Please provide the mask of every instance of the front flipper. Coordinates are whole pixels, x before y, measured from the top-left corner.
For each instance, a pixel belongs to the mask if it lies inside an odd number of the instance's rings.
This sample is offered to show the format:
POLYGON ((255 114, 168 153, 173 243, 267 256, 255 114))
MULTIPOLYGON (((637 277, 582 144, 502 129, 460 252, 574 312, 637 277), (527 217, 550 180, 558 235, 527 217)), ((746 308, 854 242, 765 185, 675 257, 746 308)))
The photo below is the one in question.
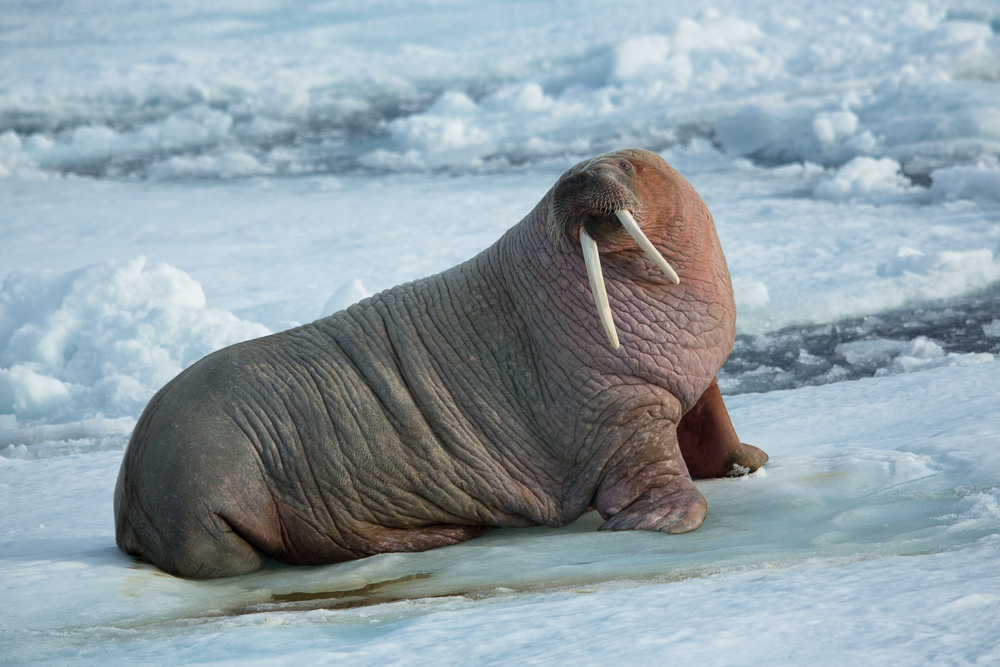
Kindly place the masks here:
POLYGON ((656 531, 674 534, 690 532, 698 528, 703 522, 707 513, 707 502, 704 496, 694 485, 690 478, 677 477, 667 486, 648 489, 629 505, 611 516, 598 530, 627 530, 631 529, 656 531))
POLYGON ((695 405, 682 418, 677 428, 680 449, 690 474, 696 478, 708 478, 740 475, 755 471, 768 460, 767 454, 758 448, 741 442, 737 436, 715 379, 695 405))
POLYGON ((619 451, 626 452, 619 460, 611 461, 595 495, 593 505, 606 520, 600 530, 648 530, 669 533, 683 533, 693 531, 701 525, 707 515, 707 502, 701 492, 696 488, 687 472, 678 444, 675 428, 670 426, 656 438, 637 438, 641 444, 620 446, 619 451))

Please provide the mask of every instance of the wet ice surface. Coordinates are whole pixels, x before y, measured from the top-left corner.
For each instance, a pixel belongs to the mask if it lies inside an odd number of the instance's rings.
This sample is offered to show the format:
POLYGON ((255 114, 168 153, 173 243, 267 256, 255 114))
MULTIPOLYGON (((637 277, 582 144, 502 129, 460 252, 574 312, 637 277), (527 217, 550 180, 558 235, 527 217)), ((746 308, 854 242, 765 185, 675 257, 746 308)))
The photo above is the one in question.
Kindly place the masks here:
POLYGON ((1000 13, 988 0, 879 3, 753 1, 623 6, 612 3, 456 3, 415 4, 386 0, 352 8, 329 2, 163 3, 86 1, 70 4, 6 3, 0 16, 0 182, 0 579, 2 660, 85 663, 396 664, 677 662, 683 664, 1000 664, 1000 466, 1000 371, 1000 125, 1000 13), (253 575, 209 583, 175 579, 126 557, 114 545, 110 500, 123 450, 141 408, 165 381, 213 348, 315 319, 376 291, 451 267, 481 251, 532 208, 562 171, 579 159, 628 144, 656 150, 690 180, 712 210, 732 276, 739 315, 737 345, 720 378, 739 435, 771 454, 767 466, 748 478, 698 481, 710 504, 706 524, 688 536, 598 532, 593 513, 562 529, 503 530, 455 547, 315 568, 270 567, 253 575))

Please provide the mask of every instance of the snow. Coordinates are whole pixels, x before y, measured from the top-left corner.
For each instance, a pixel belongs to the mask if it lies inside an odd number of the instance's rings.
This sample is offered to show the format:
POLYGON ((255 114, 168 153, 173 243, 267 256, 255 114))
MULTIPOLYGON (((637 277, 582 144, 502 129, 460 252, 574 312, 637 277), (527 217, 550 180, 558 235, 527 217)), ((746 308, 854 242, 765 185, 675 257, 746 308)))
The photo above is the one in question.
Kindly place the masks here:
POLYGON ((376 2, 350 9, 326 2, 153 3, 87 1, 60 6, 8 2, 0 21, 0 280, 0 598, 10 607, 0 621, 0 647, 10 662, 296 663, 605 663, 619 659, 714 664, 996 664, 1000 631, 1000 411, 1000 299, 1000 12, 990 0, 893 1, 863 7, 851 2, 721 1, 680 7, 578 3, 571 14, 557 3, 376 2), (710 504, 707 524, 689 536, 599 532, 592 513, 563 529, 505 530, 450 548, 313 568, 270 567, 253 575, 208 583, 175 579, 126 557, 114 546, 111 499, 121 455, 136 418, 152 394, 176 373, 215 348, 312 320, 392 285, 445 269, 485 248, 533 207, 562 171, 579 159, 628 144, 656 150, 690 180, 713 212, 733 278, 741 339, 721 387, 759 392, 726 396, 740 437, 770 453, 769 465, 747 478, 698 481, 710 504))
MULTIPOLYGON (((123 262, 110 261, 61 274, 29 269, 16 270, 7 276, 0 294, 0 412, 20 423, 42 422, 76 426, 76 440, 116 418, 137 416, 154 392, 183 369, 206 354, 225 345, 270 333, 263 325, 238 319, 230 312, 206 308, 205 295, 200 285, 177 268, 140 257, 123 262)), ((26 433, 17 438, 21 445, 33 444, 26 433)), ((11 454, 18 450, 13 443, 8 445, 11 454)))
POLYGON ((858 156, 839 168, 833 176, 820 182, 814 190, 814 195, 819 198, 832 199, 839 199, 875 193, 889 193, 902 192, 910 187, 909 182, 900 172, 901 166, 897 161, 886 157, 878 159, 862 156, 858 156))
POLYGON ((980 161, 973 165, 968 165, 949 167, 934 170, 931 174, 932 180, 931 195, 935 197, 948 200, 961 199, 973 199, 1000 200, 1000 166, 995 159, 980 161))
POLYGON ((327 301, 322 310, 321 314, 322 318, 344 309, 353 304, 372 295, 365 287, 360 279, 355 278, 337 289, 327 301))

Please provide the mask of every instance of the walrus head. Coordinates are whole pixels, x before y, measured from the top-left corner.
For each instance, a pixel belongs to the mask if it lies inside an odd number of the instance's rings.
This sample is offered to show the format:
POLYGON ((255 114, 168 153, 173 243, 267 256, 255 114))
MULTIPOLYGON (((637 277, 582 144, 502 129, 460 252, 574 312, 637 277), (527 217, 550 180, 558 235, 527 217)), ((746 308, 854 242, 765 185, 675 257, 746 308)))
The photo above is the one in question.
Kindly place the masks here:
MULTIPOLYGON (((648 180, 649 172, 662 172, 666 164, 651 152, 633 149, 604 154, 578 164, 565 173, 555 186, 550 219, 553 224, 553 232, 569 234, 580 243, 599 320, 611 346, 616 350, 620 346, 604 282, 600 259, 600 245, 608 252, 638 247, 675 285, 680 283, 679 275, 642 230, 647 212, 643 210, 640 179, 648 180)), ((649 212, 650 219, 656 212, 649 212)))

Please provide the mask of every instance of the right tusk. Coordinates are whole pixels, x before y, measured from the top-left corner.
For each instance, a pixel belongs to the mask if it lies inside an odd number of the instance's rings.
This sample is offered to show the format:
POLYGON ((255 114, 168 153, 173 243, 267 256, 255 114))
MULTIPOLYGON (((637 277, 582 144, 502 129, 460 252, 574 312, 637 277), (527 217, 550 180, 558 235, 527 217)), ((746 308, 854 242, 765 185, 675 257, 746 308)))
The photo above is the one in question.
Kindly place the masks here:
POLYGON ((587 273, 598 315, 604 332, 613 348, 617 350, 620 346, 607 295, 602 272, 599 253, 597 244, 585 230, 580 228, 580 237, 587 273))
POLYGON ((657 265, 666 276, 675 284, 680 284, 680 278, 673 268, 645 235, 632 215, 628 210, 621 209, 616 211, 616 215, 624 227, 637 243, 640 247, 657 265))

